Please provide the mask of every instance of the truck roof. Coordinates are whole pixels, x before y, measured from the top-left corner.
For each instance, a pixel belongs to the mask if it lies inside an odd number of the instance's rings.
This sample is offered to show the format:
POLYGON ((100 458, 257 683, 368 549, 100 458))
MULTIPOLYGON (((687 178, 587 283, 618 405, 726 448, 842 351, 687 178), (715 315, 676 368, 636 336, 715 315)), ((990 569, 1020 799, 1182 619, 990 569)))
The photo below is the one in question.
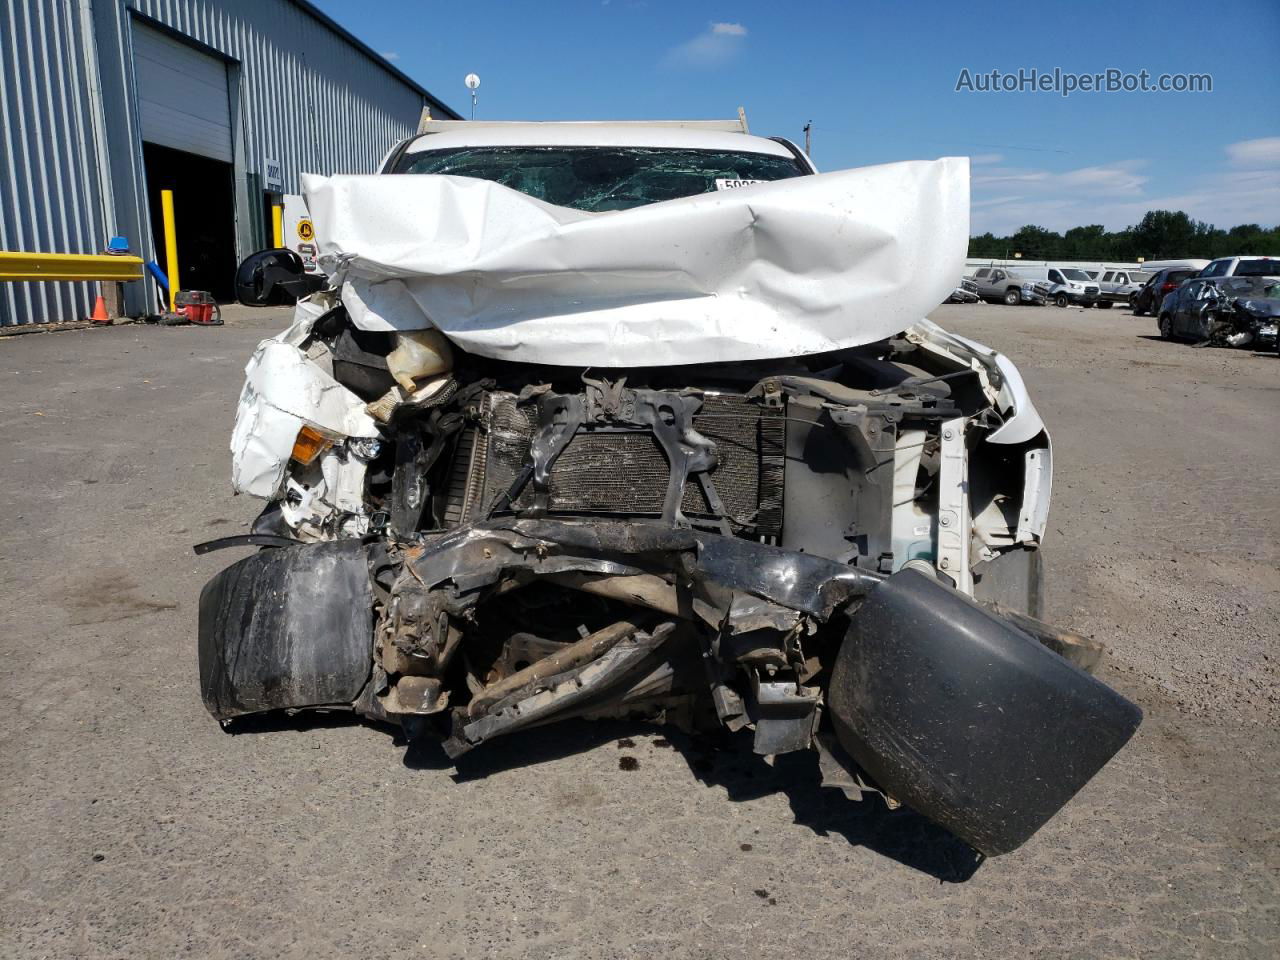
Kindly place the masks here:
POLYGON ((1172 259, 1143 262, 1138 268, 1153 274, 1166 269, 1180 269, 1201 270, 1209 264, 1209 259, 1172 259))
POLYGON ((402 151, 409 154, 430 150, 483 146, 581 146, 679 148, 749 152, 792 158, 793 152, 780 142, 748 134, 744 122, 738 121, 492 122, 428 120, 423 123, 423 130, 402 151))

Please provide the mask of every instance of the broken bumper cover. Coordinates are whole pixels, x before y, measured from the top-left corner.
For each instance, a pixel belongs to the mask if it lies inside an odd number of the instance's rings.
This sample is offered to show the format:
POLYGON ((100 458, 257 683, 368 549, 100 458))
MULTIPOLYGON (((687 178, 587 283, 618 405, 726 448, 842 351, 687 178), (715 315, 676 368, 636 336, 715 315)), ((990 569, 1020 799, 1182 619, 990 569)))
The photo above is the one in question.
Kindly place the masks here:
POLYGON ((1141 710, 1122 696, 1030 637, 1011 622, 927 577, 908 569, 879 585, 857 612, 837 659, 827 698, 839 741, 871 777, 897 799, 955 833, 983 853, 996 855, 1016 848, 1038 830, 1126 743, 1142 720, 1141 710))
POLYGON ((725 723, 722 698, 737 697, 719 683, 741 664, 732 652, 760 631, 789 636, 843 629, 828 684, 820 687, 758 683, 743 693, 763 753, 809 746, 824 696, 841 744, 876 787, 951 830, 981 852, 997 855, 1019 846, 1064 805, 1131 736, 1142 716, 1131 702, 1044 647, 1013 623, 929 577, 907 570, 887 578, 818 557, 745 540, 647 522, 625 523, 523 519, 475 524, 413 546, 345 541, 268 550, 240 561, 218 575, 202 594, 199 637, 202 692, 209 711, 220 721, 260 711, 344 706, 380 719, 401 719, 389 703, 408 713, 441 713, 448 705, 445 674, 412 677, 416 707, 386 696, 396 681, 378 666, 373 615, 376 597, 465 620, 491 597, 539 580, 625 600, 654 621, 587 637, 532 685, 479 696, 449 710, 445 750, 455 756, 501 734, 571 716, 599 715, 602 706, 672 682, 673 663, 704 664, 704 684, 725 723))

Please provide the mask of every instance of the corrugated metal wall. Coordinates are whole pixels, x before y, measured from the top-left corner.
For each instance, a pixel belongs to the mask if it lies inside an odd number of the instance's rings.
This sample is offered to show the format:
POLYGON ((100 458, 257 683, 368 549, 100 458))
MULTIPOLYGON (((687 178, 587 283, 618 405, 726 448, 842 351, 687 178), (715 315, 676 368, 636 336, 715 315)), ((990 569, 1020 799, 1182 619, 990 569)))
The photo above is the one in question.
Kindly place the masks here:
MULTIPOLYGON (((188 37, 230 61, 240 220, 252 219, 261 203, 261 175, 265 158, 282 161, 285 192, 300 192, 299 173, 371 173, 389 147, 414 131, 424 100, 422 95, 296 3, 283 0, 0 0, 0 111, 8 169, 0 177, 0 248, 65 252, 99 252, 110 234, 128 235, 135 249, 152 256, 132 65, 131 23, 137 16, 188 37), (101 83, 101 100, 96 103, 90 87, 101 83), (109 158, 100 170, 99 153, 109 158)), ((88 284, 0 284, 0 323, 25 323, 74 319, 89 310, 88 284)), ((252 234, 243 221, 237 229, 243 248, 252 234)))
POLYGON ((283 161, 286 192, 299 192, 298 173, 371 173, 388 148, 415 130, 422 106, 422 97, 295 4, 284 0, 136 0, 129 4, 137 12, 194 39, 240 64, 240 129, 249 171, 260 171, 264 156, 283 161))
MULTIPOLYGON (((85 55, 85 30, 77 0, 0 0, 0 133, 4 168, 0 173, 0 250, 55 252, 101 252, 107 233, 91 114, 89 64, 85 55)), ((0 283, 0 324, 72 319, 86 316, 90 308, 88 284, 0 283)))

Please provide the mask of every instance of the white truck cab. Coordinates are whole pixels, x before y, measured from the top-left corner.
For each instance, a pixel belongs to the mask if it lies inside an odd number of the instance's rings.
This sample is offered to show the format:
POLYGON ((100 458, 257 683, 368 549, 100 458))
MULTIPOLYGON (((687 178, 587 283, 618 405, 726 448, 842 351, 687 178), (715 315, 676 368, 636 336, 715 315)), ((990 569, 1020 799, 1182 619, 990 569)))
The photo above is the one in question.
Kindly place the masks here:
POLYGON ((1196 279, 1205 278, 1243 276, 1273 276, 1280 277, 1280 258, 1260 256, 1236 256, 1211 261, 1200 273, 1196 279))

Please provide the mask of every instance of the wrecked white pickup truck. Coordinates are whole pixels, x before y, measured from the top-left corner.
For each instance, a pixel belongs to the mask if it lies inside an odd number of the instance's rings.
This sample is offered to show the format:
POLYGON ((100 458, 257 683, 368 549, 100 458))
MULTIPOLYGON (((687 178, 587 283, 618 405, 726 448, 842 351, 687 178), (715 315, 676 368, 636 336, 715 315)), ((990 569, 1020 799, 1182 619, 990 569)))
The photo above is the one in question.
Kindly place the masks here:
POLYGON ((1084 671, 1098 649, 1040 622, 1040 554, 1050 492, 1050 439, 1009 359, 923 320, 960 275, 968 234, 968 161, 947 159, 819 174, 793 145, 707 124, 439 124, 393 150, 380 176, 307 177, 304 189, 331 287, 300 302, 291 328, 259 346, 250 362, 232 443, 235 488, 270 501, 250 534, 205 546, 256 544, 263 549, 220 572, 201 594, 199 652, 203 700, 219 721, 272 710, 343 709, 402 725, 411 737, 437 736, 453 757, 496 737, 570 717, 644 717, 686 728, 750 729, 759 754, 817 749, 831 784, 907 804, 990 856, 1014 849, 1034 833, 1128 740, 1142 718, 1138 708, 1084 671))

